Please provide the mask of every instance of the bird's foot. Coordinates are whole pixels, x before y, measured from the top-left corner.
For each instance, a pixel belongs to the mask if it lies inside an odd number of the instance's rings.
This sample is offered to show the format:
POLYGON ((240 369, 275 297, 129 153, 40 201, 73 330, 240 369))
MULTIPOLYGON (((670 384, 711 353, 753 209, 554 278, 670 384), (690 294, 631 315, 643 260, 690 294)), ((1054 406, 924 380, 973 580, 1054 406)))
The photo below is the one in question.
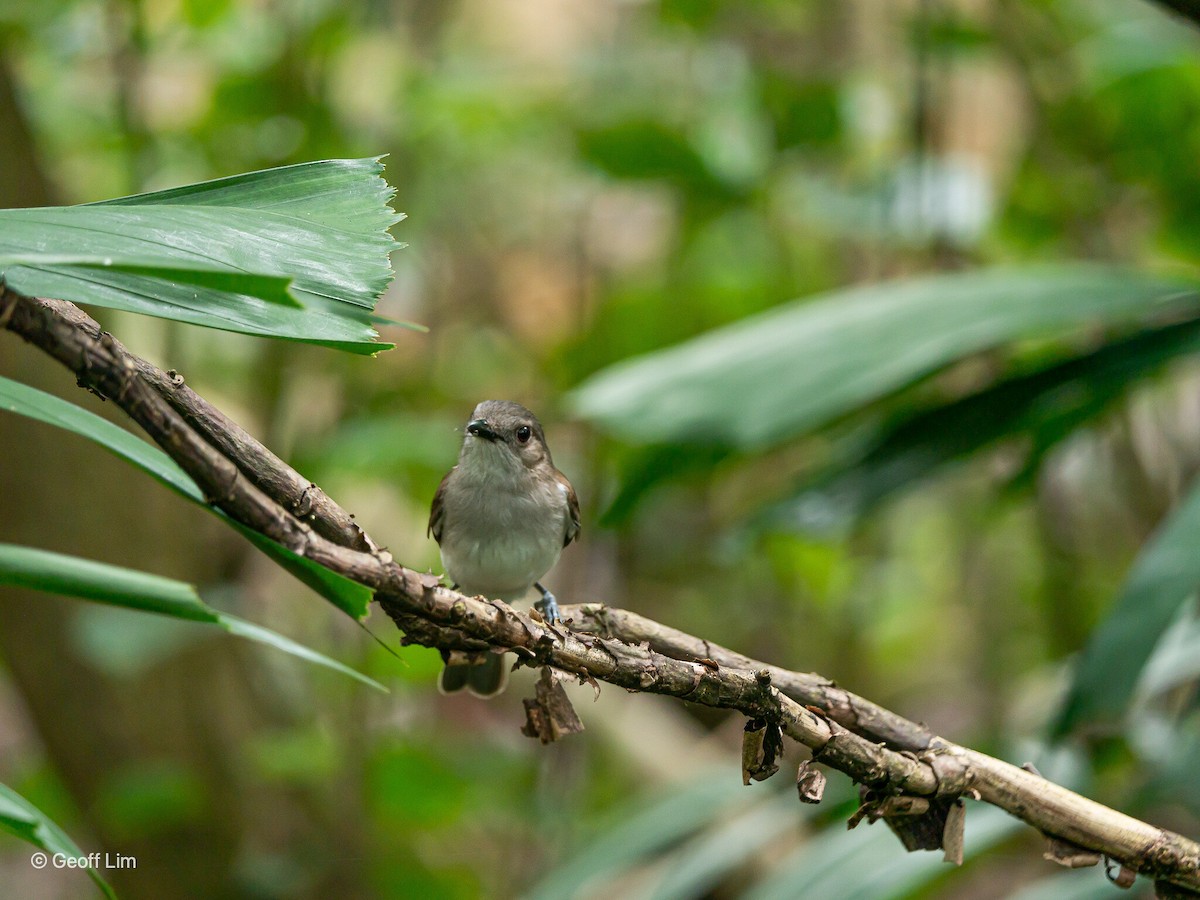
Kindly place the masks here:
POLYGON ((552 626, 561 623, 562 619, 559 610, 556 599, 552 593, 541 585, 536 583, 535 586, 542 592, 542 599, 534 603, 536 608, 540 611, 547 624, 552 626))

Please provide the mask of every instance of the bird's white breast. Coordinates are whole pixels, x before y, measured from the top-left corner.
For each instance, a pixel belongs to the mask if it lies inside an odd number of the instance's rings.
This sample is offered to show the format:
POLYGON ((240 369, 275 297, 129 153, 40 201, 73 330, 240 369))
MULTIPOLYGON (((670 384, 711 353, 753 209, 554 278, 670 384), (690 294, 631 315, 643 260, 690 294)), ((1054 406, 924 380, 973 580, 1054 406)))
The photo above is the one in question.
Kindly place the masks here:
POLYGON ((446 498, 441 544, 441 559, 448 575, 464 592, 512 602, 524 598, 532 585, 556 564, 562 550, 568 512, 566 498, 557 483, 543 485, 526 471, 504 470, 460 464, 464 490, 455 492, 455 499, 446 498))

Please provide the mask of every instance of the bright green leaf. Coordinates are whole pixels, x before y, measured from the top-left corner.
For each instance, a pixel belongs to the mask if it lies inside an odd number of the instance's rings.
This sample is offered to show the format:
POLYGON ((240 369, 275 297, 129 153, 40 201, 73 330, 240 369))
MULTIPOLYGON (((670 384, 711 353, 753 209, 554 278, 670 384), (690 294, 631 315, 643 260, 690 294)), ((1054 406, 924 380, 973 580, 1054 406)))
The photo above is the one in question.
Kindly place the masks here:
POLYGON ((158 316, 221 329, 321 344, 360 353, 374 353, 391 346, 377 342, 371 323, 373 306, 392 276, 387 256, 399 246, 386 230, 402 218, 388 207, 392 191, 380 176, 383 167, 377 158, 316 162, 246 174, 170 190, 75 207, 0 210, 0 272, 9 286, 20 292, 158 316))
MULTIPOLYGON (((0 784, 0 829, 9 833, 37 847, 52 858, 55 854, 77 859, 87 856, 60 827, 27 800, 5 785, 0 784)), ((116 894, 93 866, 88 865, 85 870, 106 897, 116 900, 116 894)))

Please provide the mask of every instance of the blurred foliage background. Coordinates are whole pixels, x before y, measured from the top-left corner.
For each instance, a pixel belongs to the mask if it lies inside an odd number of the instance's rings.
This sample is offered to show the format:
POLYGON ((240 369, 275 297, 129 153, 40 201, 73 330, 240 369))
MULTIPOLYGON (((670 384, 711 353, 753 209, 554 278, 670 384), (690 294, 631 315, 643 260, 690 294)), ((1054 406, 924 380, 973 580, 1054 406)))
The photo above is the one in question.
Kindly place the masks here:
MULTIPOLYGON (((1194 309, 1021 333, 768 442, 702 441, 680 431, 649 443, 573 390, 607 367, 821 292, 876 282, 886 306, 892 279, 1002 264, 996 290, 1026 293, 1030 265, 1074 260, 1119 265, 1141 277, 1200 275, 1200 31, 1140 0, 917 0, 828 4, 794 0, 301 0, 0 0, 0 205, 77 203, 303 160, 387 154, 405 248, 379 312, 428 324, 429 334, 387 330, 398 349, 372 360, 105 312, 99 318, 136 352, 172 369, 319 483, 409 566, 438 569, 437 549, 424 535, 429 499, 457 452, 458 428, 479 398, 514 398, 537 410, 584 506, 584 534, 548 581, 563 601, 605 600, 787 667, 817 671, 962 743, 1039 768, 1105 803, 1192 836, 1200 835, 1200 721, 1194 706, 1200 631, 1189 603, 1167 602, 1168 628, 1118 716, 1062 718, 1072 662, 1113 607, 1137 555, 1184 498, 1200 463, 1194 309)), ((390 697, 265 651, 127 613, 7 590, 0 600, 0 778, 52 815, 83 847, 137 856, 138 870, 107 872, 123 897, 823 896, 1080 897, 1111 891, 1098 869, 1058 874, 1041 860, 1039 837, 992 810, 970 807, 966 866, 952 870, 932 854, 908 855, 882 826, 843 831, 856 795, 838 774, 820 808, 800 810, 787 784, 739 785, 739 720, 613 689, 578 694, 587 733, 545 749, 518 734, 526 672, 494 703, 436 695, 437 654, 413 648, 392 656, 220 526, 94 448, 34 423, 0 417, 0 537, 198 581, 208 601, 289 634, 388 683, 390 697)), ((7 896, 76 897, 91 889, 79 873, 31 870, 27 846, 0 836, 0 881, 7 896)), ((66 374, 13 339, 0 341, 0 370, 84 403, 66 374)), ((643 410, 684 414, 649 376, 630 389, 643 410)), ((877 362, 887 349, 861 345, 823 349, 877 362)), ((367 626, 394 646, 391 622, 374 615, 367 626)), ((1068 284, 1084 303, 1096 287, 1068 284)))

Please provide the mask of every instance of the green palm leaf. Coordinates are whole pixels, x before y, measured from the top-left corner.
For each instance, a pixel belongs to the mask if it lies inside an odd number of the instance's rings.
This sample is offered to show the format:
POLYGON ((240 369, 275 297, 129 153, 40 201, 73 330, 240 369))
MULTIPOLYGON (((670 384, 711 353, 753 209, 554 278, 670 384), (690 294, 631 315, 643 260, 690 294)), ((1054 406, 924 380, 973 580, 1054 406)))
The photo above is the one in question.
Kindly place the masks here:
POLYGON ((392 276, 387 256, 399 246, 386 230, 402 218, 387 205, 393 191, 382 178, 379 159, 322 161, 256 172, 168 190, 75 207, 0 210, 0 277, 17 292, 152 315, 219 329, 314 343, 368 355, 390 347, 375 340, 373 306, 392 276))

